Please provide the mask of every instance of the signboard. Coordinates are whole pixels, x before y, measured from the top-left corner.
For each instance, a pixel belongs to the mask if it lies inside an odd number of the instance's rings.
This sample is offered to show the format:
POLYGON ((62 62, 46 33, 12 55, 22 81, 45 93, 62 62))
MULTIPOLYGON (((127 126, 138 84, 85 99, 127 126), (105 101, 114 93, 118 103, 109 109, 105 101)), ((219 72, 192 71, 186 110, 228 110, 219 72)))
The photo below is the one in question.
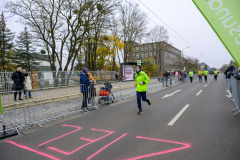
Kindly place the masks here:
POLYGON ((128 80, 133 80, 133 66, 131 65, 125 65, 124 70, 125 68, 124 72, 125 80, 130 81, 128 80))
POLYGON ((193 1, 199 10, 208 22, 217 35, 224 45, 235 61, 238 65, 240 68, 240 15, 240 11, 239 6, 240 8, 240 0, 193 0, 193 1))
POLYGON ((137 65, 141 65, 141 60, 137 60, 137 65))

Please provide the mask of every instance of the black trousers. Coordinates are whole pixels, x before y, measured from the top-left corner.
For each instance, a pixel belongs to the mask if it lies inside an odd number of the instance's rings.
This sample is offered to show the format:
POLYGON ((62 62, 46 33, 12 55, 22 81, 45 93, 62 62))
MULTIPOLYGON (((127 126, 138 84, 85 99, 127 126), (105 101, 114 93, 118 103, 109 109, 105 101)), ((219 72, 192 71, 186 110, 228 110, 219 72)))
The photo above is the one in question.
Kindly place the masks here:
POLYGON ((89 93, 83 93, 83 98, 82 105, 82 109, 87 108, 88 94, 89 93))
POLYGON ((207 76, 204 76, 205 80, 206 82, 207 80, 207 76))
POLYGON ((190 77, 190 80, 192 84, 193 78, 194 77, 190 77))
POLYGON ((16 99, 18 92, 19 94, 19 98, 20 100, 21 96, 22 89, 16 89, 15 91, 17 92, 14 92, 14 99, 16 99))
POLYGON ((217 80, 217 76, 219 75, 214 75, 214 79, 217 80))

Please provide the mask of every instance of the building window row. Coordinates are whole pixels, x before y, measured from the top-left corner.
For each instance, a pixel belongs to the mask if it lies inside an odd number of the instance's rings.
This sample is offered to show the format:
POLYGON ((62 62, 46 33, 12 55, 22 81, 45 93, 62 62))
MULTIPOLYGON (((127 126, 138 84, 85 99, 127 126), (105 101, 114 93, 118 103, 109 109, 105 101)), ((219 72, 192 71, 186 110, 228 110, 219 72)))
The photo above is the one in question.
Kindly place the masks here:
MULTIPOLYGON (((152 49, 154 47, 156 50, 157 46, 156 44, 152 45, 153 44, 149 45, 149 48, 148 45, 141 46, 141 50, 143 50, 145 47, 145 50, 150 49, 152 49)), ((136 46, 136 51, 139 51, 140 47, 138 46, 136 46)))

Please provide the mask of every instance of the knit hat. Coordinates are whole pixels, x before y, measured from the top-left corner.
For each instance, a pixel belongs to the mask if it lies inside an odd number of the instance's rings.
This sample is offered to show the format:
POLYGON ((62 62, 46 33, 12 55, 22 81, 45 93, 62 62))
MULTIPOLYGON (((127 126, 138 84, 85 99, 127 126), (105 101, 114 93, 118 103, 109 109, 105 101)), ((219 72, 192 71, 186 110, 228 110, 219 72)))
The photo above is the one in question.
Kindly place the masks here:
POLYGON ((82 72, 86 74, 88 70, 88 69, 84 67, 82 70, 82 72))

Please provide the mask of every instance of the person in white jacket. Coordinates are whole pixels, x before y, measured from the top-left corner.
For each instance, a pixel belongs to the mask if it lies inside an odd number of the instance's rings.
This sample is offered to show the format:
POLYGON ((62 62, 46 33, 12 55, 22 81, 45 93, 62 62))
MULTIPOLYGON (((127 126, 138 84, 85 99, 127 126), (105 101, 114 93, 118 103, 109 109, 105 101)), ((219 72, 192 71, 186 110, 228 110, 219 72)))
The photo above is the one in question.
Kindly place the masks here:
POLYGON ((28 90, 29 98, 32 98, 31 93, 32 88, 32 84, 29 74, 28 76, 28 72, 27 74, 25 69, 23 69, 23 73, 25 78, 24 85, 24 97, 27 98, 27 92, 28 90))

